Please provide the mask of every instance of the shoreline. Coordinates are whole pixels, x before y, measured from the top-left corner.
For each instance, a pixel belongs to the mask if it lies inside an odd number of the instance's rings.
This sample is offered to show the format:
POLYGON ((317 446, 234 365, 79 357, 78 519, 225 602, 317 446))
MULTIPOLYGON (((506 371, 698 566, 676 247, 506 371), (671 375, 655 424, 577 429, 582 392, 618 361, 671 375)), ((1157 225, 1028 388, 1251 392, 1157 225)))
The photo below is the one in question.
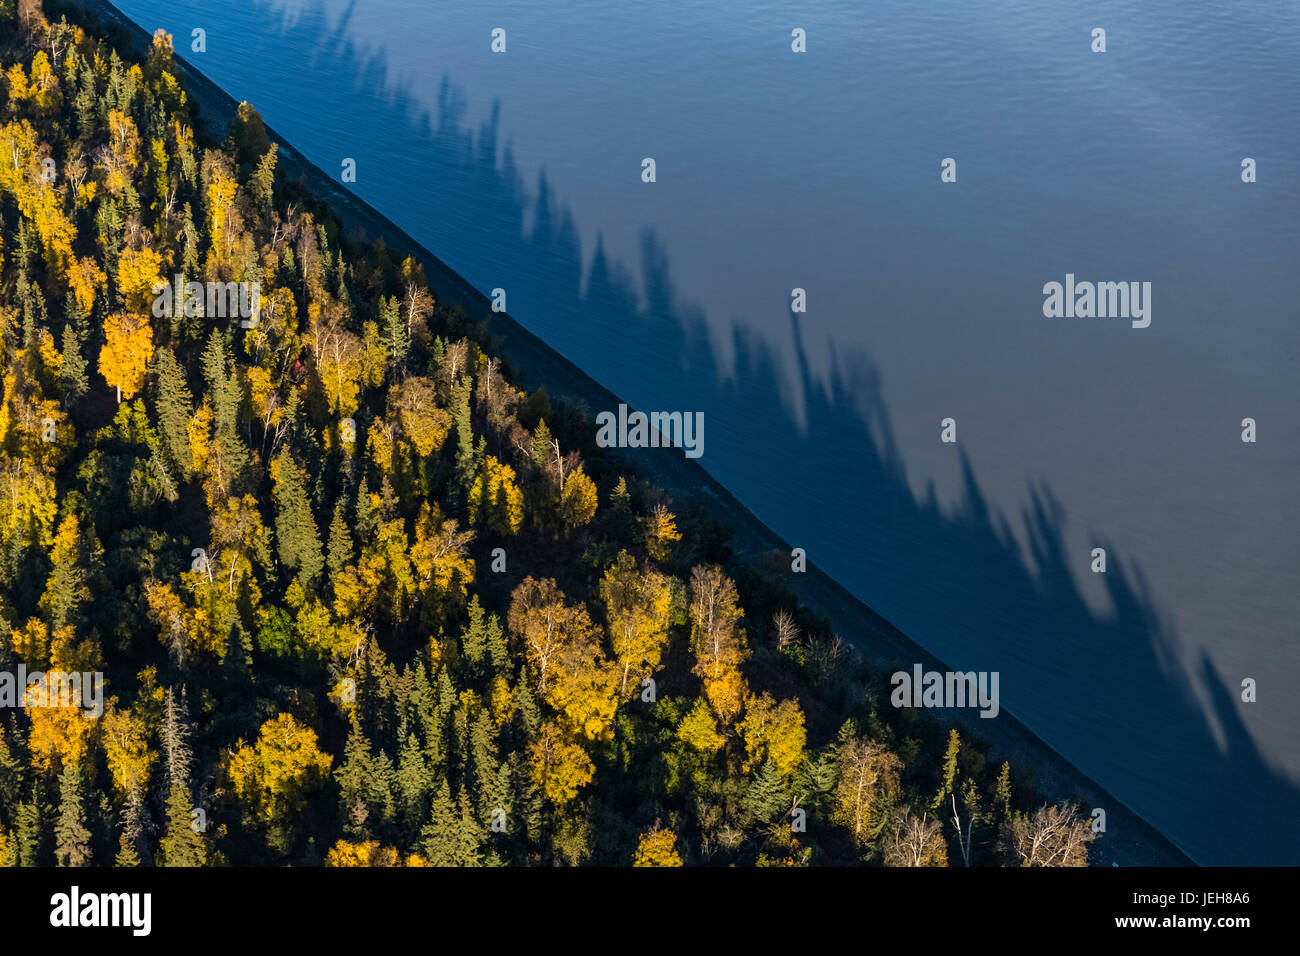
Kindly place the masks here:
MULTIPOLYGON (((616 409, 622 400, 507 314, 491 312, 489 300, 406 232, 310 162, 267 123, 266 136, 280 148, 279 164, 287 181, 301 178, 317 199, 328 206, 350 234, 363 233, 369 241, 382 237, 391 249, 406 251, 422 263, 429 286, 442 304, 461 308, 471 320, 483 322, 504 358, 516 369, 519 388, 543 387, 555 399, 596 409, 616 409)), ((1093 866, 1191 866, 1196 864, 1176 844, 1140 817, 1003 708, 1002 719, 987 728, 973 724, 994 754, 1032 772, 1040 789, 1057 799, 1077 799, 1083 808, 1105 806, 1108 820, 1107 835, 1092 846, 1093 866)), ((719 523, 735 531, 732 543, 734 559, 753 565, 764 555, 788 556, 792 548, 698 464, 671 448, 643 449, 633 463, 646 478, 677 498, 697 498, 719 523)), ((823 571, 810 563, 807 572, 784 582, 806 606, 826 616, 834 626, 866 659, 875 663, 920 664, 924 670, 951 670, 942 662, 910 639, 823 571)), ((178 54, 174 58, 203 122, 219 136, 239 103, 178 54)), ((106 0, 69 0, 73 4, 126 31, 135 47, 147 50, 151 35, 106 0)), ((942 709, 939 715, 946 725, 963 713, 942 709)))

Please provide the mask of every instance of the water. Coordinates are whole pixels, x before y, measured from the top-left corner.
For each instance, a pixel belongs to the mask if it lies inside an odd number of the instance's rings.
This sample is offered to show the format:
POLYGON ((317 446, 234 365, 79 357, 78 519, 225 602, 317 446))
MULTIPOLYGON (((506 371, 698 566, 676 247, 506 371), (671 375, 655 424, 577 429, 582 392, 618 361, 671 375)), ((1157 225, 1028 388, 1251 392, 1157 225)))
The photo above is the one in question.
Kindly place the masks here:
POLYGON ((1095 3, 1083 14, 1060 2, 663 2, 630 6, 587 1, 273 0, 210 6, 191 0, 118 0, 141 26, 167 28, 182 53, 328 172, 357 159, 356 191, 483 290, 506 288, 509 312, 637 408, 706 412, 705 467, 815 562, 952 667, 1000 671, 1002 705, 1203 863, 1300 863, 1300 830, 1293 821, 1300 776, 1297 504, 1300 212, 1300 8, 1288 0, 1218 7, 1167 0, 1095 3), (1082 280, 1152 282, 1152 326, 1137 330, 1121 319, 1045 319, 1041 288, 1070 272, 1082 280), (1107 548, 1108 573, 1090 573, 1091 548, 1107 548), (207 53, 188 53, 192 27, 207 30, 207 53), (808 313, 791 315, 792 288, 807 289, 808 313), (957 183, 939 183, 942 158, 957 159, 957 183), (939 442, 944 417, 957 419, 958 444, 939 442), (1258 421, 1259 443, 1240 442, 1242 418, 1258 421), (507 29, 507 53, 489 52, 492 28, 507 29), (1107 53, 1090 52, 1091 28, 1107 29, 1107 53), (1240 182, 1244 156, 1258 161, 1258 183, 1240 182), (790 52, 792 28, 807 30, 808 53, 790 52), (656 159, 658 182, 640 182, 642 158, 656 159), (1258 702, 1238 700, 1246 677, 1258 681, 1258 702))

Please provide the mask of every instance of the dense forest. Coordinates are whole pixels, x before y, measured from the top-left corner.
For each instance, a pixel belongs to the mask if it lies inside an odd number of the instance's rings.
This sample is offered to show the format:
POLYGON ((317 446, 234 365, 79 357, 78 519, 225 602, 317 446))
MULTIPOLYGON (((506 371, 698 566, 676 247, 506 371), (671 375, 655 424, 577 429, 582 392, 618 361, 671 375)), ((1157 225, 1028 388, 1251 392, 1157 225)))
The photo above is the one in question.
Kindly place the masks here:
POLYGON ((106 31, 45 12, 36 0, 0 0, 0 378, 0 673, 103 675, 100 714, 20 682, 0 709, 0 860, 12 866, 373 865, 1085 865, 1093 834, 1076 806, 1043 802, 1028 769, 993 760, 975 734, 889 702, 886 662, 866 663, 772 573, 738 562, 701 504, 668 498, 615 452, 597 448, 591 413, 516 387, 485 329, 438 303, 416 258, 344 233, 331 213, 281 172, 260 116, 245 103, 219 143, 201 125, 161 30, 143 59, 106 31))

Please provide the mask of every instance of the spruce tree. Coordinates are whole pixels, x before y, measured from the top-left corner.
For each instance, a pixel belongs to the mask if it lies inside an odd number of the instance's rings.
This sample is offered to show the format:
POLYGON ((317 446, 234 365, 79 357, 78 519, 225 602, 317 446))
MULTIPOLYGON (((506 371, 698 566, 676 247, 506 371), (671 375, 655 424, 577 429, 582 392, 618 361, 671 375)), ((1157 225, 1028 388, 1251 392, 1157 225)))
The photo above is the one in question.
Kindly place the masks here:
POLYGON ((178 780, 172 784, 166 807, 167 825, 165 834, 160 843, 160 865, 168 867, 196 867, 206 865, 207 848, 202 836, 195 830, 190 791, 185 782, 178 780))
POLYGON ((43 813, 38 784, 29 800, 23 802, 18 806, 14 840, 16 847, 17 865, 21 867, 33 867, 42 865, 43 838, 43 813))
POLYGON ((1012 793, 1009 762, 1004 762, 996 782, 993 804, 997 819, 1000 824, 1011 817, 1011 807, 1012 793))
POLYGON ((372 510, 367 479, 363 477, 358 489, 354 511, 354 521, 357 537, 363 541, 369 538, 376 526, 376 521, 372 510))
POLYGON ((498 749, 492 730, 491 717, 485 708, 481 708, 472 722, 469 737, 469 748, 475 804, 481 819, 490 819, 494 809, 500 805, 500 796, 497 791, 498 749))
POLYGON ((773 762, 769 758, 747 785, 741 797, 741 806, 763 822, 769 822, 784 809, 788 809, 789 802, 786 790, 773 762))
POLYGON ((410 346, 406 324, 402 316, 398 301, 395 296, 380 298, 380 319, 381 341, 387 357, 390 375, 400 378, 404 370, 410 346))
POLYGON ((351 564, 355 556, 354 542, 343 517, 342 499, 340 498, 335 508, 329 531, 329 539, 327 549, 327 564, 329 579, 332 586, 336 583, 340 575, 347 566, 351 564))
POLYGON ((430 775, 428 765, 416 734, 410 731, 405 737, 399 754, 396 785, 397 795, 397 811, 403 842, 408 843, 419 833, 423 820, 425 807, 429 805, 429 793, 430 775))
POLYGON ((320 540, 307 496, 300 468, 286 448, 281 451, 273 465, 275 478, 273 492, 276 508, 275 526, 278 555, 286 567, 299 572, 304 588, 309 591, 325 565, 320 540))
POLYGON ((365 840, 370 836, 366 821, 371 813, 366 803, 371 789, 370 744, 361 730, 358 721, 354 719, 345 746, 344 759, 334 773, 339 787, 339 809, 345 832, 354 839, 365 840))
POLYGON ((81 788, 82 780, 79 764, 69 760, 65 766, 60 777, 60 812, 55 831, 56 847, 56 858, 60 867, 87 867, 91 863, 90 832, 86 825, 81 788))
POLYGON ((474 436, 472 427, 470 406, 471 376, 465 374, 457 384, 453 397, 453 417, 457 438, 457 449, 455 461, 455 482, 457 492, 461 500, 465 499, 473 482, 478 463, 476 459, 474 436))
POLYGON ((430 821, 423 829, 421 837, 424 855, 432 866, 455 866, 456 830, 458 826, 457 809, 451 798, 450 789, 445 777, 441 777, 438 782, 432 803, 430 821))
POLYGON ((540 712, 526 672, 522 667, 513 696, 515 708, 526 737, 530 740, 535 737, 540 726, 540 712))
POLYGON ((81 353, 81 347, 72 323, 70 322, 64 326, 62 338, 62 366, 60 374, 63 386, 65 401, 72 403, 89 390, 89 381, 87 373, 87 364, 81 353))
POLYGON ((431 821, 424 829, 422 836, 424 854, 432 866, 464 867, 482 865, 481 847, 484 834, 481 827, 474 818, 467 795, 463 787, 459 791, 457 800, 453 803, 446 779, 441 778, 433 801, 431 821))
POLYGON ((461 641, 462 653, 467 660, 476 665, 482 661, 488 652, 487 641, 487 633, 484 621, 484 612, 477 594, 471 597, 468 607, 468 622, 461 635, 461 641))
POLYGON ((188 427, 194 413, 193 398, 186 382, 184 374, 170 348, 160 348, 157 353, 157 374, 155 386, 155 403, 163 449, 169 462, 179 475, 188 477, 192 473, 193 461, 189 440, 188 427))
POLYGON ((509 662, 509 655, 507 642, 498 614, 493 614, 488 617, 486 628, 486 641, 488 654, 493 670, 499 672, 504 670, 509 662))

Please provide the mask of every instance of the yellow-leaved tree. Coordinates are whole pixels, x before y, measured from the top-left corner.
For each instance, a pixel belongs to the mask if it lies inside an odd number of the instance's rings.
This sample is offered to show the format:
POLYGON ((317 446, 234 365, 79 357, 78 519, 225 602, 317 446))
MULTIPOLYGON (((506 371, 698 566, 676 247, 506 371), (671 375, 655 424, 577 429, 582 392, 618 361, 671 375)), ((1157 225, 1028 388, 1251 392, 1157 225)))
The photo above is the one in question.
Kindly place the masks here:
POLYGON ((743 630, 738 626, 742 615, 735 586, 719 566, 696 566, 692 571, 690 586, 691 646, 695 658, 693 673, 702 678, 706 696, 720 720, 727 725, 740 714, 746 692, 746 684, 738 667, 749 655, 743 630))
POLYGON ((621 669, 620 696, 627 696, 630 683, 633 694, 642 681, 658 668, 668 638, 669 616, 672 599, 671 579, 652 569, 640 570, 632 556, 624 550, 605 574, 600 584, 601 599, 605 605, 614 654, 621 669))
POLYGON ((901 760, 879 743, 863 737, 852 737, 841 747, 838 762, 838 775, 832 812, 832 820, 849 829, 858 845, 864 844, 876 826, 882 798, 895 796, 899 791, 899 778, 902 768, 901 760))
POLYGON ((747 758, 742 770, 748 772, 770 758, 781 777, 787 777, 794 772, 802 758, 806 739, 803 715, 796 701, 788 700, 777 702, 765 691, 760 695, 749 695, 746 701, 745 716, 738 728, 746 746, 747 758))
POLYGON ((542 725, 537 739, 529 748, 529 768, 534 780, 541 788, 545 798, 557 807, 562 806, 577 796, 580 789, 594 777, 594 764, 581 746, 566 740, 558 725, 548 722, 542 725))
POLYGON ((672 831, 657 826, 641 836, 632 865, 636 867, 681 867, 683 862, 675 847, 676 839, 672 831))
POLYGON ((285 824, 305 806, 307 794, 318 789, 323 784, 332 762, 331 756, 320 750, 315 732, 297 722, 291 715, 282 713, 262 724, 257 742, 251 745, 242 742, 226 757, 226 773, 236 796, 250 812, 268 822, 285 824))
POLYGON ((470 488, 468 497, 469 517, 471 525, 486 527, 500 534, 513 534, 518 531, 523 519, 523 496, 517 484, 514 469, 488 454, 484 459, 470 488))
POLYGON ((118 287, 123 296, 126 310, 133 313, 150 315, 153 305, 154 289, 158 283, 165 282, 161 274, 162 258, 157 252, 147 246, 137 249, 126 250, 119 258, 118 273, 118 287))
POLYGON ((142 388, 148 364, 153 352, 152 327, 143 316, 130 313, 116 313, 107 317, 104 324, 105 344, 100 350, 98 368, 108 385, 118 390, 118 400, 133 398, 142 388))

